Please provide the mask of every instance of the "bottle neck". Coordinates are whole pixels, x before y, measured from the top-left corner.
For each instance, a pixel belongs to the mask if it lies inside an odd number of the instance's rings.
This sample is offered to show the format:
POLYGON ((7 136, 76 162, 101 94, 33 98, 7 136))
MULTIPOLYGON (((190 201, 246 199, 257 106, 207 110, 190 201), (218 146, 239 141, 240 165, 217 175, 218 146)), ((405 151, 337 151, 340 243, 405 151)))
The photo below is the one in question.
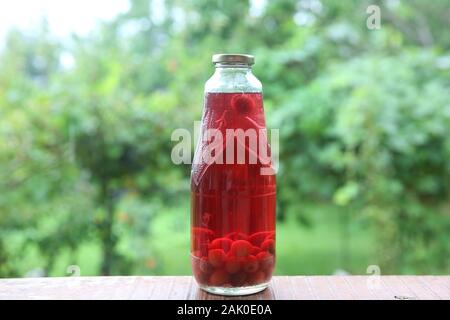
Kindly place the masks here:
POLYGON ((215 72, 211 78, 207 82, 205 86, 205 92, 262 92, 261 84, 253 74, 251 66, 247 64, 238 64, 234 63, 230 64, 220 63, 215 63, 215 72))
POLYGON ((241 78, 242 82, 245 77, 253 75, 251 66, 246 65, 226 64, 220 65, 216 64, 215 69, 215 76, 217 76, 221 78, 228 78, 232 77, 232 79, 236 80, 241 78))

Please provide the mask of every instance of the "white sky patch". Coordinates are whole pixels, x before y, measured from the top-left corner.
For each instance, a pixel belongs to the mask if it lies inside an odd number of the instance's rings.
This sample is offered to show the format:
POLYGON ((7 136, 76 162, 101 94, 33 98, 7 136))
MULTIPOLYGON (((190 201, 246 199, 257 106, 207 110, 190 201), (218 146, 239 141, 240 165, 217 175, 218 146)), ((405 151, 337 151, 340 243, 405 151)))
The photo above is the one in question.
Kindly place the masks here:
POLYGON ((114 18, 118 14, 126 11, 129 7, 128 0, 4 0, 0 2, 0 44, 3 43, 5 36, 9 29, 14 28, 18 28, 24 30, 31 30, 39 24, 43 17, 47 18, 52 33, 59 37, 65 37, 73 33, 82 35, 90 32, 99 20, 106 20, 114 18))
POLYGON ((250 3, 250 13, 249 11, 250 16, 257 17, 261 16, 264 12, 265 8, 267 4, 267 0, 251 0, 250 3))
POLYGON ((154 24, 158 25, 163 23, 167 16, 167 13, 165 5, 165 0, 153 0, 150 4, 150 13, 152 21, 154 24))

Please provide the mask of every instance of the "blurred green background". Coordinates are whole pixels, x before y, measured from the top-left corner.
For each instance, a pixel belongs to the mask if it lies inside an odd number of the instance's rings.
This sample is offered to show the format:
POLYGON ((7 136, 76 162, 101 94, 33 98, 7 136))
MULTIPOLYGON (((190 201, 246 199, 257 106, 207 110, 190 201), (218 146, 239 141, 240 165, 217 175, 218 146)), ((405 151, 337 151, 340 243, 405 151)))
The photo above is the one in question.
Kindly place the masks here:
POLYGON ((65 276, 69 265, 78 265, 82 275, 173 275, 190 274, 189 251, 189 165, 175 166, 171 160, 171 132, 178 127, 193 130, 193 122, 200 119, 204 84, 213 71, 211 54, 225 52, 249 53, 256 55, 255 73, 264 86, 266 116, 269 128, 280 128, 280 169, 278 177, 277 275, 342 273, 365 274, 369 265, 379 265, 383 274, 448 274, 450 270, 450 0, 354 1, 297 0, 259 1, 159 0, 157 14, 152 0, 131 0, 126 11, 107 21, 99 22, 89 34, 63 37, 54 36, 45 19, 32 30, 12 29, 5 37, 0 50, 0 277, 45 276, 65 276), (369 30, 367 7, 373 3, 381 8, 381 28, 369 30))

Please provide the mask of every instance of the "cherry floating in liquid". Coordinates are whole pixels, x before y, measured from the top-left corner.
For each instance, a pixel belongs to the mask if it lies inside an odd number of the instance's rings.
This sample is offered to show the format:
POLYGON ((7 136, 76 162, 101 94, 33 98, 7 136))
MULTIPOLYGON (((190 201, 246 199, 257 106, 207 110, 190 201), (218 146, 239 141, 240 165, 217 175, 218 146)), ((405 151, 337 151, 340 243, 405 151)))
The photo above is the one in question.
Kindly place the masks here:
POLYGON ((228 273, 233 274, 237 273, 241 268, 242 263, 242 259, 238 258, 234 256, 231 256, 227 257, 226 265, 226 269, 228 273))
POLYGON ((233 242, 231 239, 225 238, 216 238, 218 239, 214 239, 209 245, 208 248, 209 250, 216 249, 223 249, 226 254, 230 249, 233 242))
POLYGON ((241 94, 243 95, 236 95, 232 98, 231 103, 232 107, 236 110, 235 111, 241 115, 245 115, 250 114, 254 111, 255 105, 254 101, 245 95, 241 94))
POLYGON ((255 256, 251 255, 252 256, 248 256, 245 260, 243 268, 245 272, 249 273, 253 273, 259 270, 259 264, 257 259, 255 256))
POLYGON ((208 251, 208 260, 210 264, 214 267, 220 267, 225 263, 226 257, 224 250, 220 249, 213 249, 208 251))

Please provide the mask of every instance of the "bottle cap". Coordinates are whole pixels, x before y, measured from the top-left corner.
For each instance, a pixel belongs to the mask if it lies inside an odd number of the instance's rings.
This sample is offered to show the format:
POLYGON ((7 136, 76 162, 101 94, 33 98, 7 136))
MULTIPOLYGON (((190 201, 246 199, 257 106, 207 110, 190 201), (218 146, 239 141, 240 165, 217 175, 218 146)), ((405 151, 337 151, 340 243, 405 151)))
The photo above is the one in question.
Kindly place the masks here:
POLYGON ((255 61, 254 56, 245 54, 214 54, 212 58, 212 62, 215 64, 224 64, 235 65, 233 64, 242 65, 253 65, 255 61))

